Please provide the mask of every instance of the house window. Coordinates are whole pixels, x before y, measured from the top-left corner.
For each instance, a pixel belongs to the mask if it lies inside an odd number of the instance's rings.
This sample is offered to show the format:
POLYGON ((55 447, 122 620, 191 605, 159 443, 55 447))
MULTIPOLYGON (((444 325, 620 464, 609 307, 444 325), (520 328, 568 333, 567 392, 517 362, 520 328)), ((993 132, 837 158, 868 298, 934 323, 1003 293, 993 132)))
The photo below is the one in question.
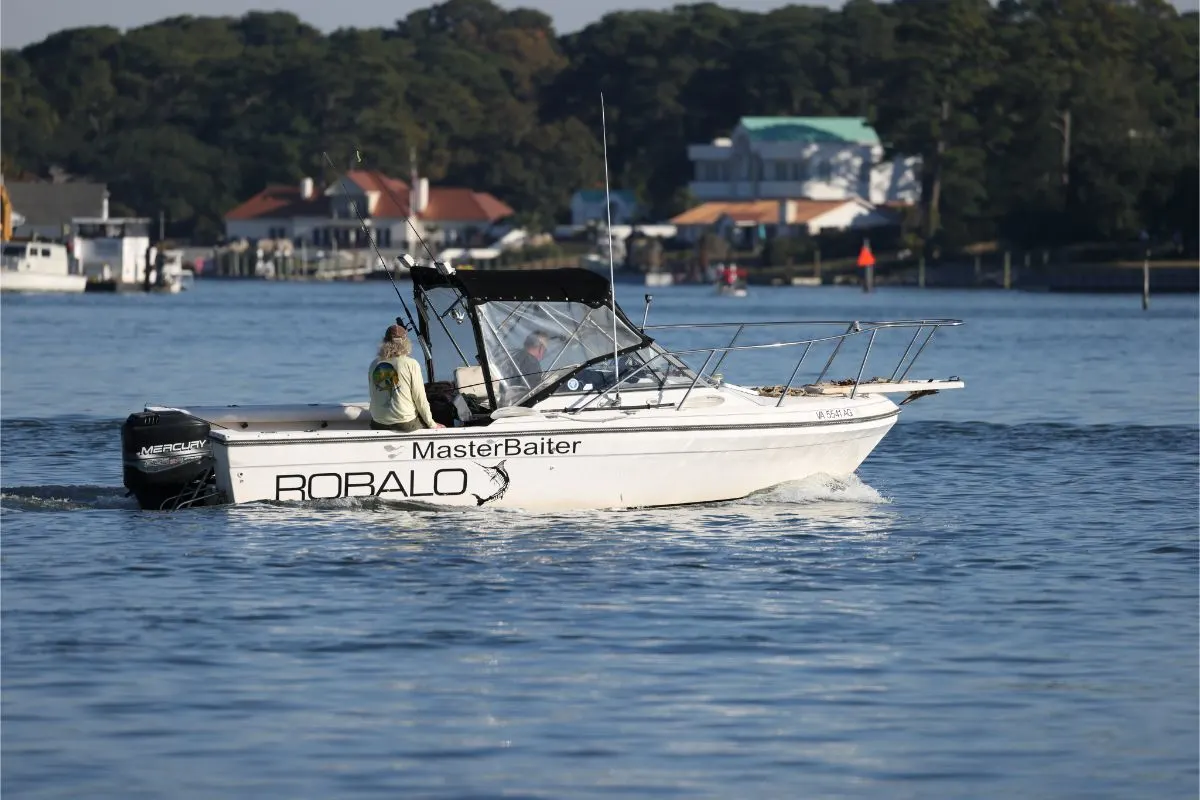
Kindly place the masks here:
POLYGON ((282 239, 287 237, 286 227, 270 227, 268 230, 267 238, 276 239, 282 239))
POLYGON ((383 228, 378 232, 379 238, 378 246, 385 248, 390 248, 392 244, 391 228, 383 228))
POLYGON ((774 164, 774 179, 777 181, 787 181, 788 179, 789 166, 787 162, 783 161, 776 161, 774 164))
POLYGON ((829 160, 823 160, 818 163, 818 176, 821 181, 830 181, 832 177, 832 166, 829 160))

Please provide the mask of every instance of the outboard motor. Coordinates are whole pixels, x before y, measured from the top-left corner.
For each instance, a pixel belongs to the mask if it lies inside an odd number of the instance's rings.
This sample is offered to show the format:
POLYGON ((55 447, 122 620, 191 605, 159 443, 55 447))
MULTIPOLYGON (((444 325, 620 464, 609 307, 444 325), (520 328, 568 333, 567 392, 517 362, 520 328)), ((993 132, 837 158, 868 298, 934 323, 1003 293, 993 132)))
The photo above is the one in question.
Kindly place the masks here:
POLYGON ((213 480, 215 462, 209 437, 210 427, 207 422, 177 410, 132 413, 122 426, 123 484, 136 498, 141 508, 149 510, 172 510, 182 507, 207 503, 215 499, 217 494, 213 480))

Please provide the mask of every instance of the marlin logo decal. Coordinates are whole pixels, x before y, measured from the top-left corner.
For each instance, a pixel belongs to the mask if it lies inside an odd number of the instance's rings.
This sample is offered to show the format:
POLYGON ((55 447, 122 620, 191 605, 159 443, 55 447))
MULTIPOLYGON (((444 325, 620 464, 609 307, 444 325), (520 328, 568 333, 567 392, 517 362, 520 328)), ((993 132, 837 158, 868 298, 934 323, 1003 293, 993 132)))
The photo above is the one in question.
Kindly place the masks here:
POLYGON ((473 494, 477 501, 477 505, 481 506, 489 502, 499 499, 503 497, 510 483, 510 477, 505 467, 506 460, 503 460, 493 467, 488 467, 484 465, 476 463, 487 473, 493 484, 499 487, 496 492, 485 498, 477 494, 473 494))

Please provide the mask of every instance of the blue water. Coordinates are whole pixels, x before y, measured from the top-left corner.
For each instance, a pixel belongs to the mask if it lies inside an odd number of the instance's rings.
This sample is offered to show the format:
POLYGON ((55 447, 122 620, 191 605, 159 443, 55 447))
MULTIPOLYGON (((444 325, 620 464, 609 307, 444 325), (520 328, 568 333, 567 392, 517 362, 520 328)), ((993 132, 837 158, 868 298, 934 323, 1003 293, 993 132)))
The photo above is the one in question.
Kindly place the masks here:
MULTIPOLYGON (((988 291, 754 289, 749 299, 717 298, 698 288, 656 289, 650 319, 963 317, 967 326, 938 333, 913 372, 929 377, 963 376, 968 388, 917 401, 855 476, 814 478, 738 502, 680 509, 533 516, 507 511, 418 512, 370 502, 212 508, 175 514, 139 512, 120 488, 119 421, 144 404, 361 400, 367 360, 398 305, 387 284, 333 285, 201 283, 184 296, 3 297, 0 319, 2 756, 1 792, 19 798, 395 798, 1196 797, 1198 785, 1198 309, 1196 296, 1156 296, 1145 313, 1134 296, 1067 296, 988 291)), ((778 353, 721 369, 733 382, 784 382, 793 362, 778 353)), ((640 321, 642 292, 622 289, 621 302, 640 321)))

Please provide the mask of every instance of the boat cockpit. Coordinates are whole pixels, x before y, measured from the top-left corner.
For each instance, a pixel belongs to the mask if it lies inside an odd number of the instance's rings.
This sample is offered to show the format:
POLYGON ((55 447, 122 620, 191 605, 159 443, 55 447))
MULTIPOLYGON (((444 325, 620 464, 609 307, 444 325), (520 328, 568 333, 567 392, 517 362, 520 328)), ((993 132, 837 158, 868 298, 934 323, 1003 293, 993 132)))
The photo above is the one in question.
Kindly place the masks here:
POLYGON ((510 407, 532 407, 552 397, 570 403, 572 395, 589 395, 614 387, 661 390, 670 386, 691 386, 697 378, 683 362, 671 356, 640 330, 613 301, 611 286, 603 277, 586 270, 568 268, 517 272, 460 271, 447 273, 425 266, 411 269, 417 308, 419 344, 424 354, 431 398, 448 386, 461 395, 470 411, 468 425, 485 423, 493 412, 510 407))

